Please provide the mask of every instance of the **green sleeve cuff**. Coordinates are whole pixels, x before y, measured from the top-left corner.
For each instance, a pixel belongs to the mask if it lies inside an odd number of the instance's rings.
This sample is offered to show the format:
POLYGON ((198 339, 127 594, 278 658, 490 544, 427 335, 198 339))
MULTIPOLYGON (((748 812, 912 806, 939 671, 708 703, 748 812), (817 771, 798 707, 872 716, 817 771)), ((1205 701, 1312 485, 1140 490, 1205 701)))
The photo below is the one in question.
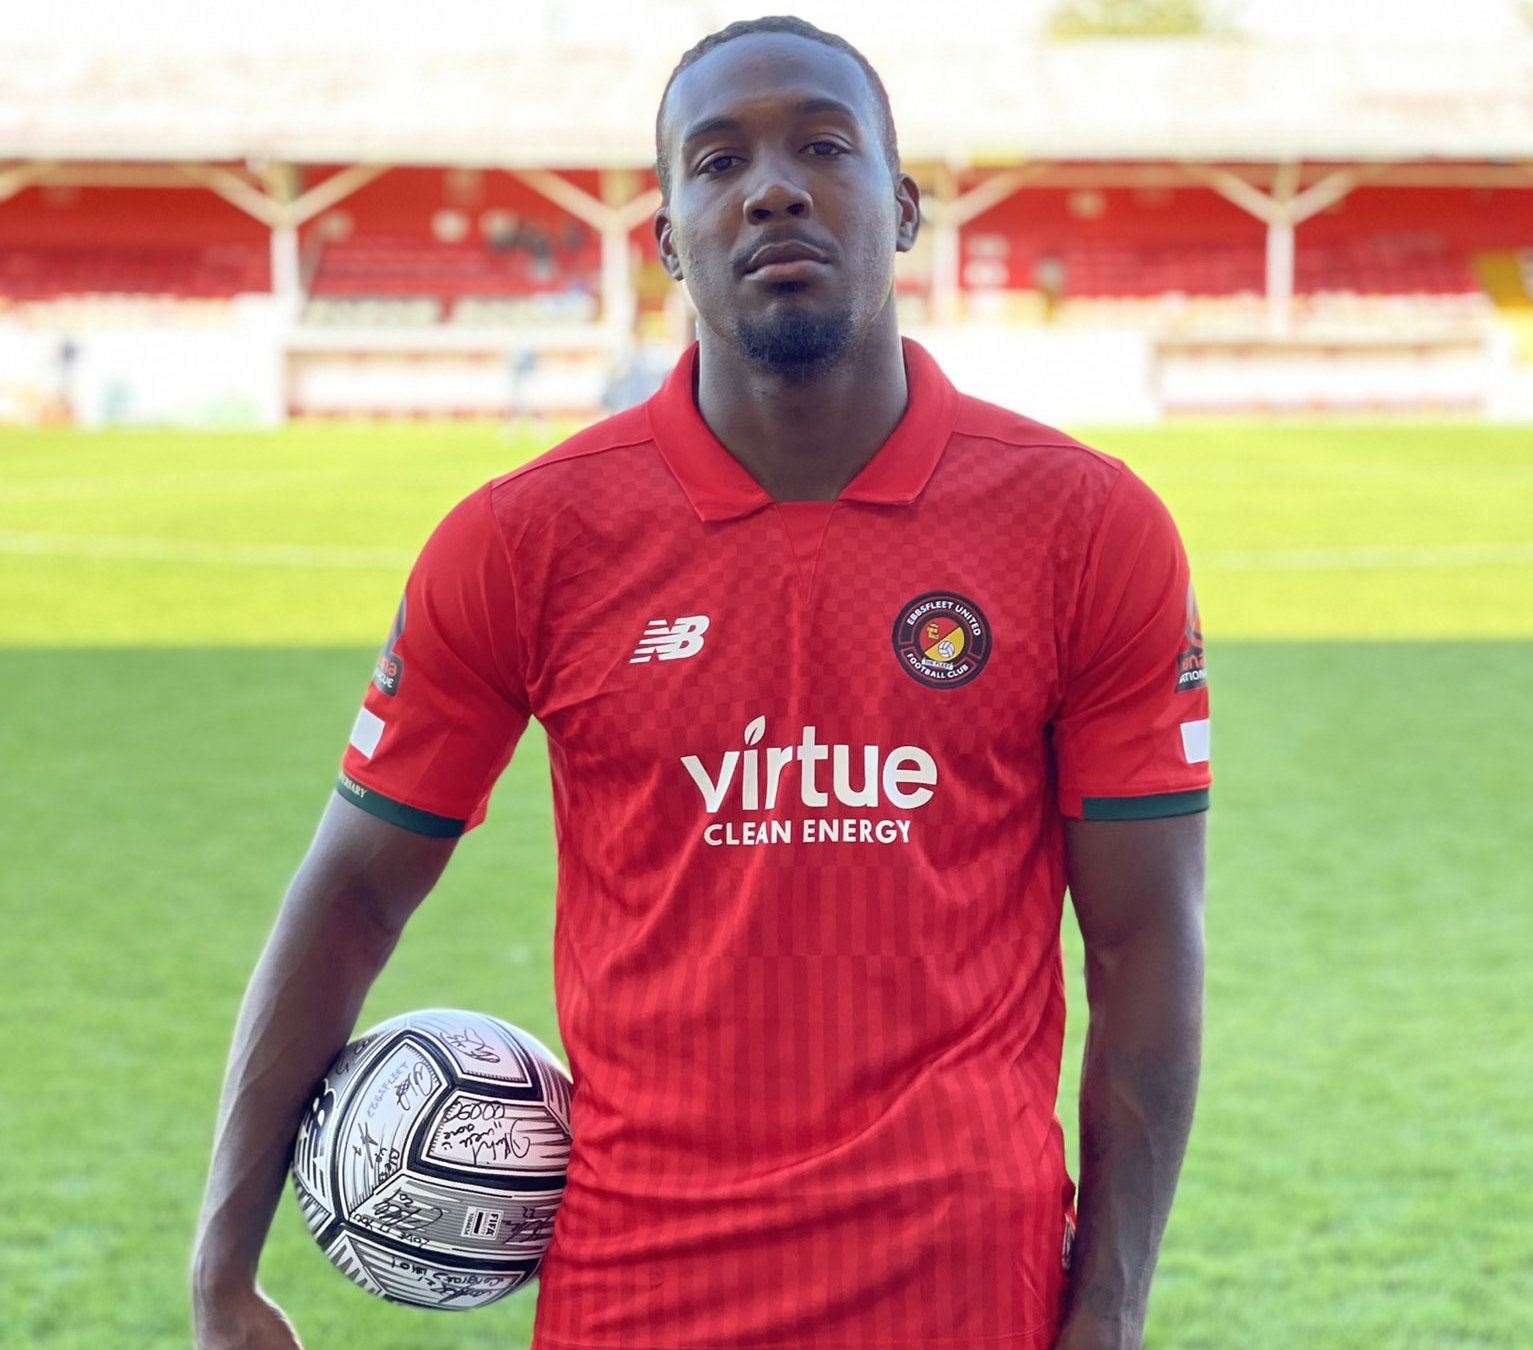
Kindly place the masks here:
POLYGON ((466 821, 432 813, 400 803, 358 783, 342 772, 336 786, 336 791, 343 799, 382 820, 415 833, 435 838, 456 838, 464 832, 466 821))
POLYGON ((1132 820, 1162 818, 1198 813, 1209 809, 1209 790, 1205 788, 1186 792, 1126 797, 1089 797, 1083 799, 1083 818, 1087 820, 1132 820))

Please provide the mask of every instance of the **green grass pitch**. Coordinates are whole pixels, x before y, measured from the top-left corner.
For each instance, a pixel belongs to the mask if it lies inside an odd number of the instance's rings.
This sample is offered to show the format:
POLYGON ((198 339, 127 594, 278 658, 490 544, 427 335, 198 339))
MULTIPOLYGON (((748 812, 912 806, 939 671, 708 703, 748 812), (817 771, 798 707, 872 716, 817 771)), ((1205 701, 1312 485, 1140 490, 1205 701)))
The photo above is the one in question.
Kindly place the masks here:
MULTIPOLYGON (((1217 745, 1210 884, 1207 1044, 1198 1116, 1153 1295, 1148 1341, 1154 1347, 1521 1347, 1533 1328, 1533 730, 1533 435, 1525 428, 1229 423, 1090 435, 1136 467, 1173 506, 1192 553, 1208 635, 1217 745)), ((1 1346, 185 1346, 184 1270, 237 999, 320 809, 408 562, 433 522, 459 495, 548 442, 483 425, 340 426, 257 435, 0 433, 0 913, 1 1346)), ((488 825, 467 840, 374 990, 364 1020, 441 1003, 495 1010, 558 1045, 550 973, 554 868, 545 751, 534 729, 498 789, 488 825)), ((285 1195, 262 1274, 311 1347, 526 1346, 534 1292, 471 1315, 438 1317, 375 1302, 329 1269, 285 1195)), ((1074 1151, 1074 1100, 1084 1020, 1079 939, 1065 921, 1072 1011, 1059 1107, 1074 1151)))

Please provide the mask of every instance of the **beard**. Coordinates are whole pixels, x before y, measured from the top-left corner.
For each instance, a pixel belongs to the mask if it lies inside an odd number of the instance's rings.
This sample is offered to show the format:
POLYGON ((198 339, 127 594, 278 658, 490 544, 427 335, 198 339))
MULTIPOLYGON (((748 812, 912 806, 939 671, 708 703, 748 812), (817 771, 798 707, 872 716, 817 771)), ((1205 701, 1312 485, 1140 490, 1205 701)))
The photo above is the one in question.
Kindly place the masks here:
POLYGON ((790 381, 806 380, 835 364, 851 346, 854 333, 852 314, 848 307, 829 313, 809 313, 791 309, 764 317, 741 319, 737 327, 738 346, 748 359, 790 381))

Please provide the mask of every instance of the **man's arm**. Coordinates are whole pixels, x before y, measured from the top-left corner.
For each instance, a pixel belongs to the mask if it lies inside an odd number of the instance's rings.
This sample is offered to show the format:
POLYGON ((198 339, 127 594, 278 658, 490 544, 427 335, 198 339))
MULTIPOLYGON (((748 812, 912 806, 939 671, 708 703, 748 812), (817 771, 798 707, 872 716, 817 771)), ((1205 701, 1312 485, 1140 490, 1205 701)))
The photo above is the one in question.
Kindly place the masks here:
POLYGON ((1067 820, 1069 884, 1085 945, 1089 1020, 1080 1096, 1081 1163, 1077 1231, 1064 1321, 1057 1350, 1136 1350, 1141 1345, 1149 1291, 1193 1116, 1200 1067, 1203 995, 1203 899, 1206 814, 1161 819, 1113 821, 1067 820))
POLYGON ((278 1347, 298 1344, 282 1316, 259 1292, 256 1281, 259 1258, 284 1182, 297 1126, 312 1089, 351 1034, 367 991, 390 955, 407 919, 443 871, 457 840, 427 837, 393 826, 332 795, 312 843, 290 887, 244 997, 227 1068, 211 1165, 190 1271, 197 1344, 203 1347, 278 1347))

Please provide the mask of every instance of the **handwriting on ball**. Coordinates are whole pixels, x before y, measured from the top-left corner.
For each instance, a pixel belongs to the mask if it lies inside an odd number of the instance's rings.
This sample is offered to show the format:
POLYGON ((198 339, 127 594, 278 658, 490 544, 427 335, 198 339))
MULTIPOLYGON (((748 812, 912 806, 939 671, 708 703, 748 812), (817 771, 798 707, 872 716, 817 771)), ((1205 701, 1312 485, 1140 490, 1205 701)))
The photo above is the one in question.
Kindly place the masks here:
POLYGON ((511 1103, 460 1098, 448 1104, 437 1130, 434 1152, 441 1156, 465 1158, 476 1165, 525 1159, 536 1142, 536 1123, 530 1121, 511 1103))

